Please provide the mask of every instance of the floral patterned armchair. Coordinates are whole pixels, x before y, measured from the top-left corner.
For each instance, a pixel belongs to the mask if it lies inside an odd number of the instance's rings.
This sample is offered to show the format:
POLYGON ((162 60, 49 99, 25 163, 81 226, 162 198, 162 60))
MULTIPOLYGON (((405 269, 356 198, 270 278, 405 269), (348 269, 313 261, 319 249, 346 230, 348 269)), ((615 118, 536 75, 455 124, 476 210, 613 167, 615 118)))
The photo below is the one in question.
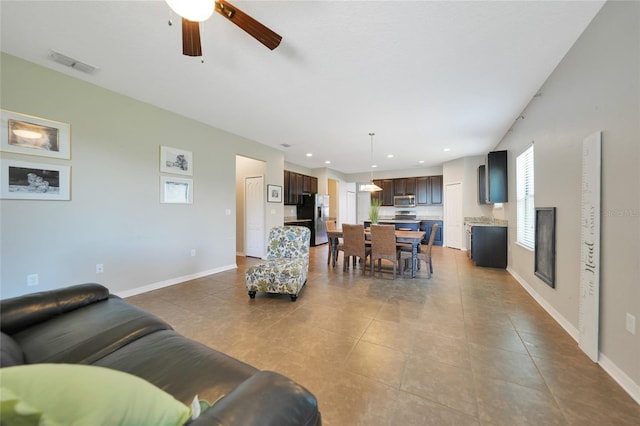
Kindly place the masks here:
POLYGON ((272 293, 289 294, 292 301, 296 301, 298 294, 306 282, 309 264, 310 231, 307 227, 295 226, 281 226, 272 228, 269 235, 266 260, 248 268, 246 275, 246 286, 249 296, 254 299, 257 291, 272 293))

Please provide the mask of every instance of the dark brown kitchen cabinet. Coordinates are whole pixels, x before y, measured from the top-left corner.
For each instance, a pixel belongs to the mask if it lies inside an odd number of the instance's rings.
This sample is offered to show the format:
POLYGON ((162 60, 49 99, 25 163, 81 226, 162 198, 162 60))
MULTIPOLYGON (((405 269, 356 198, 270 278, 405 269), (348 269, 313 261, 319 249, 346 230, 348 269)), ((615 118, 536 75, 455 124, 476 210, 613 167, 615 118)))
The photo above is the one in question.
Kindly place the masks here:
POLYGON ((380 201, 382 206, 394 206, 394 179, 382 179, 382 192, 380 201))
POLYGON ((416 203, 419 205, 427 205, 429 200, 428 201, 429 183, 429 177, 417 177, 416 180, 416 203))
POLYGON ((406 189, 406 178, 397 178, 393 180, 394 191, 394 195, 396 196, 405 195, 407 194, 406 189))
POLYGON ((284 172, 284 181, 283 198, 284 204, 289 204, 290 202, 290 187, 289 183, 290 177, 290 172, 286 170, 284 172))
POLYGON ((410 178, 399 178, 393 179, 394 185, 394 195, 398 196, 407 195, 416 195, 416 178, 412 177, 410 178))
POLYGON ((430 192, 431 200, 430 204, 434 205, 438 205, 443 203, 443 175, 429 177, 430 185, 430 192))
POLYGON ((508 201, 507 152, 506 150, 500 151, 489 152, 487 158, 486 170, 487 180, 487 201, 490 203, 503 203, 508 201))
POLYGON ((303 194, 316 194, 318 186, 318 178, 286 170, 284 172, 284 204, 289 205, 301 204, 303 194))
POLYGON ((309 176, 303 175, 303 193, 311 193, 312 186, 311 185, 312 178, 309 176))
POLYGON ((443 196, 443 175, 439 175, 435 176, 420 177, 416 178, 416 201, 417 205, 437 205, 442 204, 443 196))
POLYGON ((478 167, 478 203, 482 205, 487 204, 486 187, 486 165, 482 165, 478 167))

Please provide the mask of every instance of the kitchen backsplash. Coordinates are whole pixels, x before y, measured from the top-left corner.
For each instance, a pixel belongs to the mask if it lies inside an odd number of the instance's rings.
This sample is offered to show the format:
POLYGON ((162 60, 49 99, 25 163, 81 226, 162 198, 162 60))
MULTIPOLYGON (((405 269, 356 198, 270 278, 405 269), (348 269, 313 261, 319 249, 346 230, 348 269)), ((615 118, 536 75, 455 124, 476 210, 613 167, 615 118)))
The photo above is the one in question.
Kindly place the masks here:
POLYGON ((443 206, 420 206, 412 208, 399 208, 393 207, 381 206, 379 212, 379 217, 383 219, 392 219, 396 215, 398 211, 408 211, 412 214, 416 213, 415 214, 418 219, 423 218, 442 218, 443 214, 443 206))

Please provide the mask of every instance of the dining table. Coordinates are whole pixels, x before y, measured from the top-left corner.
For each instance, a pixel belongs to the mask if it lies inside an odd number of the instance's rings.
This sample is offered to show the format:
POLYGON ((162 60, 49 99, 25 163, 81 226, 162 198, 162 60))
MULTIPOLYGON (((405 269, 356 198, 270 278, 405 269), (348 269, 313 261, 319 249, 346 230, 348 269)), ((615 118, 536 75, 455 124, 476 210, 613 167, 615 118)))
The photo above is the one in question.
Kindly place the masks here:
MULTIPOLYGON (((425 231, 418 231, 396 230, 395 233, 397 243, 410 243, 412 250, 412 265, 411 274, 412 278, 416 278, 416 271, 418 262, 417 253, 422 241, 425 236, 425 231)), ((331 252, 331 261, 332 267, 335 267, 335 263, 338 244, 338 240, 343 237, 343 233, 342 229, 337 229, 335 230, 327 230, 327 235, 329 242, 329 248, 331 252)), ((370 239, 370 229, 365 227, 365 238, 370 239)))

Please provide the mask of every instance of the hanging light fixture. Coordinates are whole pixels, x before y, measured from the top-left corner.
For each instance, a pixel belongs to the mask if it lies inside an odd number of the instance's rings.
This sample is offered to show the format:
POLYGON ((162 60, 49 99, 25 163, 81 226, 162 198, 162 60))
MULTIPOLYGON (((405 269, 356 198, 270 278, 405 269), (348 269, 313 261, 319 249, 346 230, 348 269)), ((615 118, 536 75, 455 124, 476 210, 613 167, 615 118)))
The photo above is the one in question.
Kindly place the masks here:
POLYGON ((361 185, 360 190, 366 192, 375 192, 380 191, 383 189, 373 183, 373 137, 376 133, 368 133, 371 138, 371 175, 369 184, 361 185))
POLYGON ((215 7, 215 0, 165 0, 166 2, 175 13, 188 20, 194 22, 201 22, 207 20, 213 14, 215 7))

